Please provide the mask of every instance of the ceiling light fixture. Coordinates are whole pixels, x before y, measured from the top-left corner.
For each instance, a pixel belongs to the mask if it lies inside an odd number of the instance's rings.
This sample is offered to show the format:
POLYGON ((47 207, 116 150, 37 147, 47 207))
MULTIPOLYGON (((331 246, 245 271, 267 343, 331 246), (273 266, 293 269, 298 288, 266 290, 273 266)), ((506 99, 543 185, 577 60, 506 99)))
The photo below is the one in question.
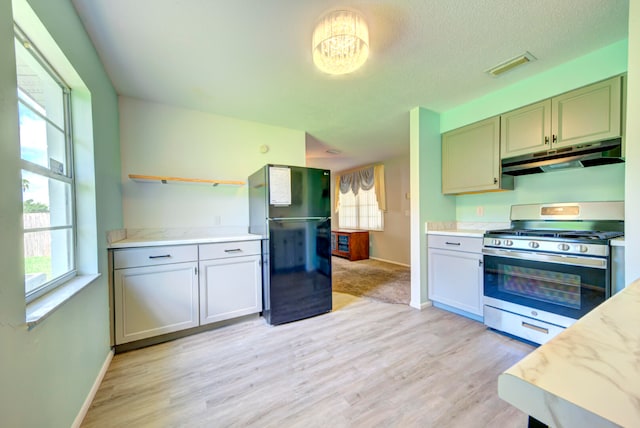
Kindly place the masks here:
POLYGON ((519 66, 537 60, 530 52, 526 52, 523 54, 508 60, 485 71, 489 74, 495 77, 512 69, 519 66))
POLYGON ((353 72, 364 64, 369 54, 369 37, 367 24, 362 16, 358 12, 347 10, 336 10, 328 13, 320 19, 314 31, 312 39, 313 61, 320 70, 327 73, 337 75, 353 72))

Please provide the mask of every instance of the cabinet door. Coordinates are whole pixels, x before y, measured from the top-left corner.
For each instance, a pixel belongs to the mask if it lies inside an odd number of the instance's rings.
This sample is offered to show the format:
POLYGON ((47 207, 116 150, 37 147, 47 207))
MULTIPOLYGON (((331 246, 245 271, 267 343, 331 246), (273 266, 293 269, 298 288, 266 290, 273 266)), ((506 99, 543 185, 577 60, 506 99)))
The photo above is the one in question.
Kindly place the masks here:
POLYGON ((193 262, 156 266, 122 269, 114 271, 115 316, 116 332, 116 344, 120 344, 198 326, 198 298, 197 263, 193 262))
POLYGON ((495 117, 445 133, 442 137, 442 190, 444 194, 451 194, 475 192, 500 189, 500 157, 499 153, 500 117, 495 117))
POLYGON ((541 102, 534 104, 512 111, 501 116, 501 159, 527 154, 550 149, 549 143, 551 138, 551 100, 546 100, 541 102))
POLYGON ((621 124, 622 78, 619 76, 612 79, 598 83, 552 98, 553 124, 552 132, 556 141, 552 142, 552 147, 557 148, 621 137, 621 124))
POLYGON ((230 258, 209 260, 200 262, 200 323, 205 324, 259 312, 262 310, 262 291, 261 256, 245 256, 230 258))
POLYGON ((442 303, 475 315, 483 316, 483 291, 482 268, 481 264, 482 254, 430 249, 428 255, 428 272, 429 277, 428 290, 429 300, 442 303))

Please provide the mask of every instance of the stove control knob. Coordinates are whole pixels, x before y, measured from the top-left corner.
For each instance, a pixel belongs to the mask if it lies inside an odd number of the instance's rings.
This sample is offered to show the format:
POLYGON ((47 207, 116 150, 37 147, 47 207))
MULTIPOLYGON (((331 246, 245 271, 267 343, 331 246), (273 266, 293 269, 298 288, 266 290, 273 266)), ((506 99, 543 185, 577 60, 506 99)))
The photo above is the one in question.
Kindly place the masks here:
POLYGON ((493 245, 499 246, 501 243, 502 242, 498 239, 494 239, 493 241, 493 245))
POLYGON ((588 251, 588 247, 585 245, 580 245, 577 247, 580 252, 584 253, 588 251))
POLYGON ((513 241, 511 240, 505 240, 504 243, 504 245, 508 247, 513 246, 513 241))
POLYGON ((562 244, 558 244, 558 249, 562 251, 568 251, 570 249, 570 245, 569 245, 565 243, 560 243, 562 244))
POLYGON ((535 249, 539 247, 539 243, 534 241, 532 241, 528 243, 528 245, 530 248, 534 248, 535 249))

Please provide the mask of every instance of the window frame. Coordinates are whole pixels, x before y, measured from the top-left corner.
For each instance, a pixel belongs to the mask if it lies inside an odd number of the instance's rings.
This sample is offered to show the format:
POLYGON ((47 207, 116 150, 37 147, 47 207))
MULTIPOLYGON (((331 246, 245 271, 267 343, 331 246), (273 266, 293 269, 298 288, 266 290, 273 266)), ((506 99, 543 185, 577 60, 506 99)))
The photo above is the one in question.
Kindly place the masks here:
MULTIPOLYGON (((70 213, 69 218, 69 225, 42 227, 26 229, 23 222, 22 237, 29 233, 60 230, 71 230, 71 240, 70 245, 74 255, 70 259, 71 266, 69 270, 61 275, 51 279, 40 286, 28 292, 26 290, 26 273, 23 288, 25 295, 25 302, 29 303, 72 279, 77 276, 78 255, 77 228, 77 211, 73 137, 72 126, 71 89, 54 67, 50 65, 46 58, 20 28, 17 24, 14 23, 14 38, 23 45, 48 74, 60 87, 62 94, 62 106, 64 118, 62 122, 64 129, 33 108, 29 101, 29 95, 18 87, 17 96, 17 105, 26 108, 48 124, 61 132, 64 136, 65 170, 63 174, 56 173, 51 169, 24 159, 20 155, 20 164, 21 170, 38 175, 48 180, 53 180, 68 184, 70 189, 69 202, 70 213)), ((24 265, 25 256, 23 248, 22 260, 24 265)))

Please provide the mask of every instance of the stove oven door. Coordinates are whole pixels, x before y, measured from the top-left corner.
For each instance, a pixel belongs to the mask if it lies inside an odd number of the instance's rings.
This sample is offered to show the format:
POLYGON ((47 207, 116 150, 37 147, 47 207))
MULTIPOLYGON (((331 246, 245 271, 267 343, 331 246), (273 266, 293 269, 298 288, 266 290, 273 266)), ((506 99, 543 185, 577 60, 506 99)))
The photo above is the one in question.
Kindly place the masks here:
POLYGON ((609 276, 607 266, 607 258, 570 256, 485 248, 483 252, 484 268, 484 295, 496 299, 574 319, 578 319, 604 301, 610 294, 609 276))

